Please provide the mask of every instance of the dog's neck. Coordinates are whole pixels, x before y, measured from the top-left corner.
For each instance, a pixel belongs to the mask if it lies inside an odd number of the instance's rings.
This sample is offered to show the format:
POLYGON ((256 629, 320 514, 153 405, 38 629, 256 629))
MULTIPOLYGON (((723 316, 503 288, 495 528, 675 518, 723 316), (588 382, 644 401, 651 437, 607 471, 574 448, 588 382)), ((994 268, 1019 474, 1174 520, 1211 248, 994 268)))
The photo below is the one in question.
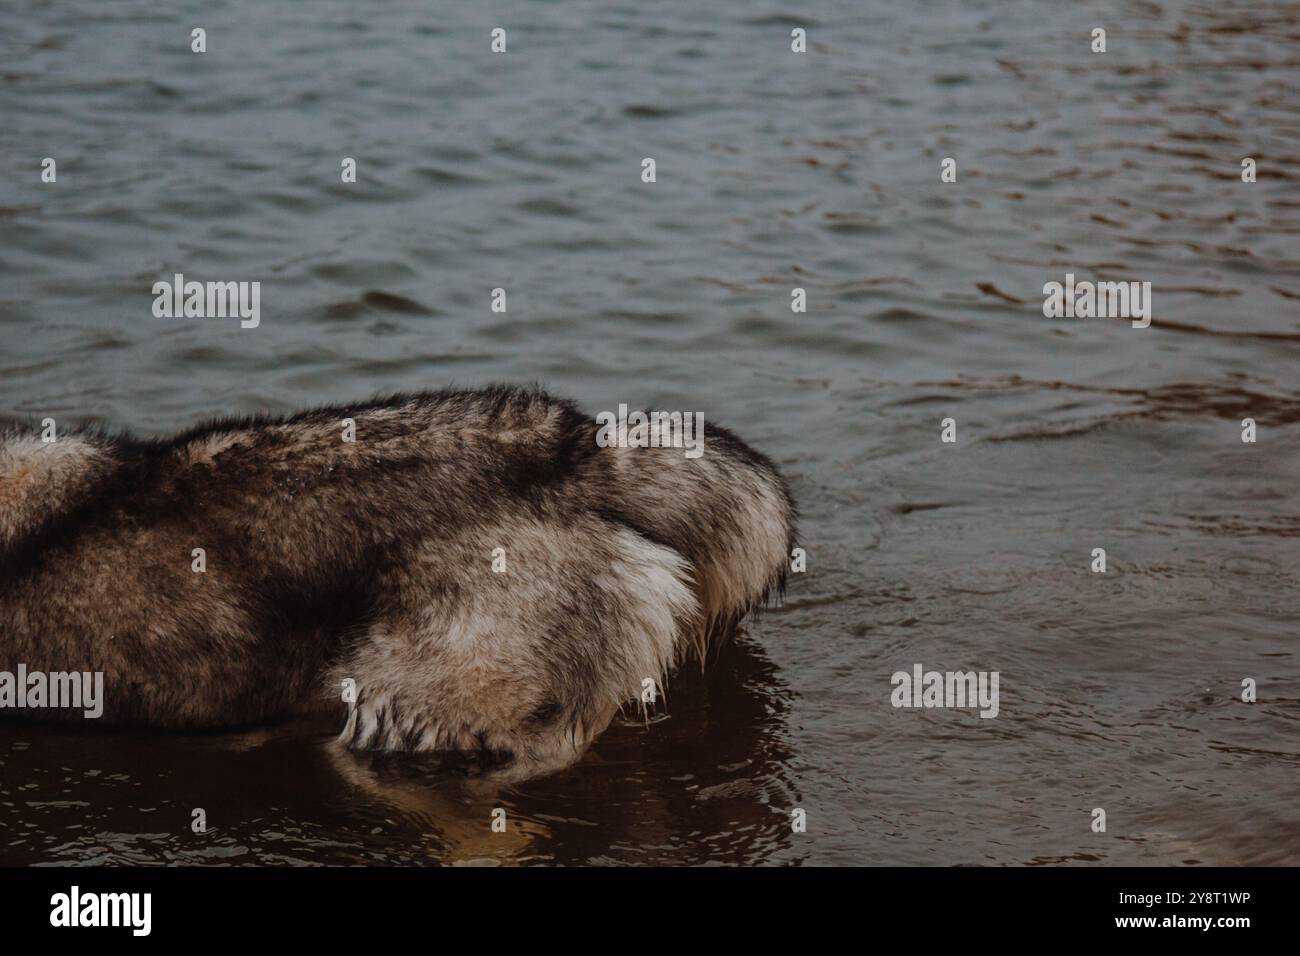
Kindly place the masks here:
POLYGON ((48 443, 32 430, 0 429, 0 552, 36 531, 52 518, 76 506, 98 482, 113 470, 115 463, 110 447, 88 436, 66 435, 48 443))

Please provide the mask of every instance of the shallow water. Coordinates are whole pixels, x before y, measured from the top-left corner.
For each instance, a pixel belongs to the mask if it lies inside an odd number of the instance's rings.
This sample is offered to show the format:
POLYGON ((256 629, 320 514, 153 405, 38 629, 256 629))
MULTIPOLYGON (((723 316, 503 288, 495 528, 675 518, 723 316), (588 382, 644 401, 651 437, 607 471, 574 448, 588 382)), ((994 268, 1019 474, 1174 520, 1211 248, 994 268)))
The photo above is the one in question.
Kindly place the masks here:
POLYGON ((332 748, 330 727, 299 725, 211 736, 80 733, 0 723, 0 863, 1200 863, 1299 863, 1300 389, 1300 6, 1294 3, 816 3, 797 12, 729 0, 679 10, 617 2, 465 6, 232 3, 35 4, 0 13, 0 411, 165 433, 207 414, 288 409, 400 389, 536 379, 596 411, 627 403, 700 411, 770 454, 791 477, 809 569, 704 677, 685 673, 670 685, 667 720, 616 724, 572 770, 511 787, 446 773, 417 758, 348 755, 332 748), (249 331, 228 319, 154 319, 151 284, 178 271, 193 279, 262 281, 262 325, 249 331), (1045 319, 1041 287, 1066 276, 1152 282, 1155 322, 1144 330, 1118 319, 1045 319), (914 666, 1000 672, 1000 714, 892 708, 890 675, 914 666), (189 52, 190 27, 207 28, 208 53, 189 52), (508 54, 488 52, 493 26, 507 28, 508 54), (793 27, 809 29, 809 53, 789 52, 793 27), (358 159, 358 183, 339 182, 341 157, 358 159), (57 184, 39 182, 43 156, 57 158, 57 184), (508 314, 489 311, 490 289, 508 291, 508 314), (1093 27, 1108 29, 1108 52, 1088 51, 1093 27), (938 182, 942 158, 957 159, 957 183, 938 182), (508 810, 508 833, 489 831, 492 808, 508 810), (206 809, 209 833, 190 833, 192 808, 206 809), (808 313, 790 312, 793 287, 807 289, 808 313), (1244 156, 1258 160, 1258 182, 1240 182, 1244 156), (792 807, 807 810, 807 833, 790 832, 792 807), (1107 833, 1090 831, 1092 808, 1107 809, 1107 833), (938 440, 944 417, 957 420, 957 443, 938 440), (1095 547, 1107 550, 1107 574, 1088 570, 1095 547), (639 181, 645 156, 657 159, 657 183, 639 181), (1258 702, 1239 699, 1245 677, 1258 681, 1258 702), (1240 441, 1245 417, 1257 420, 1258 442, 1240 441))

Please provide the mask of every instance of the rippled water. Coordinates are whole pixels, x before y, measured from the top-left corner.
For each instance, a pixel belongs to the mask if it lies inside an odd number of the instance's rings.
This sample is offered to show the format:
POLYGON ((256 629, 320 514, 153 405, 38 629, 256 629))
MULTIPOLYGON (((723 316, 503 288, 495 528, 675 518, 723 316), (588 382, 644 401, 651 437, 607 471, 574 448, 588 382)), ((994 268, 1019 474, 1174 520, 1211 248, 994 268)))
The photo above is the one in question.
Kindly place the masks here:
POLYGON ((0 412, 85 419, 156 434, 213 413, 286 409, 401 389, 535 379, 598 410, 625 402, 704 411, 773 456, 793 480, 810 569, 704 677, 685 673, 671 685, 668 720, 613 726, 571 771, 501 790, 406 758, 345 755, 328 744, 334 728, 299 725, 212 737, 87 734, 0 723, 0 862, 1046 863, 1298 863, 1300 466, 1300 4, 1261 2, 816 3, 795 8, 753 3, 227 3, 26 4, 0 12, 0 412), (1001 714, 891 708, 890 674, 913 666, 1000 671, 1001 714), (153 318, 151 284, 178 271, 193 279, 262 281, 262 323, 153 318), (1041 287, 1066 276, 1152 282, 1155 321, 1145 330, 1118 319, 1044 319, 1041 287), (487 828, 497 805, 515 824, 505 835, 487 828), (508 289, 508 314, 489 311, 490 289, 508 289), (357 158, 358 183, 340 183, 341 157, 357 158), (208 53, 189 52, 191 27, 207 29, 208 53), (809 52, 790 53, 792 28, 808 28, 809 52), (508 54, 488 51, 494 26, 507 28, 508 54), (190 833, 191 808, 206 809, 210 832, 190 833), (1108 574, 1088 571, 1094 547, 1107 549, 1108 574), (808 811, 808 833, 791 833, 790 808, 808 811), (39 182, 44 156, 58 161, 57 184, 39 182), (938 182, 943 158, 957 159, 957 183, 938 182), (657 183, 640 182, 641 158, 657 159, 657 183), (1090 832, 1092 807, 1107 809, 1107 833, 1090 832), (790 311, 793 287, 807 289, 808 313, 790 311), (944 417, 957 420, 957 444, 939 442, 944 417), (1108 30, 1106 54, 1088 50, 1096 26, 1108 30), (1258 702, 1240 701, 1244 677, 1258 681, 1258 702), (1245 156, 1258 161, 1258 182, 1240 181, 1245 156), (1240 441, 1244 417, 1258 422, 1258 442, 1240 441))

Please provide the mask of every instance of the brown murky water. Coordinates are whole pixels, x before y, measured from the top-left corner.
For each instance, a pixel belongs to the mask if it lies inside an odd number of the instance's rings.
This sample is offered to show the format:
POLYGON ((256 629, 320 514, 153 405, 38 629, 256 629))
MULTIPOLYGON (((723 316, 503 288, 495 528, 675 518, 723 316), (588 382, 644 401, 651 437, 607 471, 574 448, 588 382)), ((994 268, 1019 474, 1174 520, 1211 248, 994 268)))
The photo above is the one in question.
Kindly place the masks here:
POLYGON ((730 0, 687 11, 617 3, 518 4, 486 10, 397 2, 374 14, 340 2, 288 5, 37 4, 0 13, 0 411, 164 432, 213 412, 280 410, 399 389, 536 379, 596 410, 627 403, 700 410, 771 454, 789 475, 802 507, 808 573, 703 676, 683 673, 669 688, 667 719, 613 726, 570 771, 508 788, 447 772, 424 759, 338 753, 329 726, 298 725, 207 736, 85 733, 0 722, 0 863, 1192 863, 1300 863, 1300 492, 1300 4, 1258 3, 818 3, 786 15, 730 0), (152 318, 151 283, 178 271, 195 278, 262 281, 262 324, 152 318), (892 708, 890 675, 914 666, 1000 672, 1000 714, 892 708), (1155 321, 1044 318, 1042 286, 1066 277, 1152 282, 1155 321), (508 29, 509 54, 487 52, 491 27, 508 29), (358 158, 358 184, 339 183, 340 157, 358 158), (188 52, 192 26, 208 29, 208 54, 188 52), (809 53, 788 52, 793 27, 809 29, 809 53), (495 286, 510 290, 508 315, 488 310, 495 286), (58 184, 38 180, 43 156, 58 159, 58 184), (642 157, 657 158, 658 183, 639 183, 642 157), (488 829, 494 806, 513 822, 505 835, 488 829), (957 183, 938 182, 943 158, 957 159, 957 183), (807 289, 808 313, 790 312, 793 287, 807 289), (790 832, 791 808, 807 810, 807 833, 790 832), (1107 53, 1088 50, 1096 26, 1107 28, 1107 53), (1257 160, 1258 182, 1241 182, 1242 158, 1257 160), (1088 570, 1096 547, 1107 550, 1107 574, 1088 570), (957 421, 957 443, 938 440, 945 417, 957 421), (1107 832, 1090 831, 1094 807, 1107 809, 1107 832), (1257 421, 1258 441, 1242 443, 1242 418, 1257 421), (1241 701, 1243 678, 1258 682, 1257 702, 1241 701), (210 831, 189 830, 200 806, 210 831))

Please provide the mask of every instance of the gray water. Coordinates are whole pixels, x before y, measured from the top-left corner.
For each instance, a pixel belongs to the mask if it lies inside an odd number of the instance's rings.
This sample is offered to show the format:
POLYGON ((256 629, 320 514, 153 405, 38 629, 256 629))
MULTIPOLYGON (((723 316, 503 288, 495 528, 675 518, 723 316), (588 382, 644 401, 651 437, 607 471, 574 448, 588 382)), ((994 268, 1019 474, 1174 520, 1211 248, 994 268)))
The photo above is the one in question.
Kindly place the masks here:
POLYGON ((328 742, 337 728, 301 725, 201 736, 81 733, 0 722, 0 863, 334 863, 1275 864, 1300 862, 1300 591, 1300 388, 1300 4, 1251 2, 607 3, 79 2, 0 8, 0 411, 164 434, 210 414, 292 409, 395 390, 535 380, 595 411, 629 404, 701 411, 775 458, 799 500, 808 569, 705 675, 683 674, 670 687, 667 720, 615 724, 570 771, 498 790, 409 758, 340 754, 328 742), (1000 714, 892 708, 891 673, 925 669, 999 671, 1000 714), (189 279, 262 282, 261 321, 154 318, 151 285, 180 271, 189 279), (1042 286, 1065 278, 1151 281, 1155 320, 1044 318, 1042 286), (508 833, 489 831, 492 808, 508 810, 508 833), (192 27, 207 29, 207 53, 190 52, 192 27), (342 157, 357 159, 357 183, 340 182, 342 157), (808 29, 808 52, 790 51, 793 28, 808 29), (494 287, 507 289, 508 313, 489 310, 494 287), (957 182, 939 182, 943 158, 957 159, 957 182), (489 51, 495 26, 507 29, 507 53, 489 51), (1257 160, 1258 182, 1241 182, 1242 158, 1257 160), (194 807, 207 811, 208 833, 190 832, 194 807), (657 160, 657 183, 641 182, 642 158, 657 160), (57 160, 57 183, 40 182, 45 156, 57 160), (792 288, 806 289, 807 313, 791 312, 792 288), (791 832, 791 809, 807 811, 807 833, 791 832), (1104 55, 1088 48, 1097 26, 1108 30, 1104 55), (1107 810, 1107 832, 1091 831, 1093 808, 1107 810), (1089 570, 1096 547, 1107 551, 1107 573, 1089 570), (1258 701, 1242 702, 1242 679, 1257 681, 1258 701), (1258 441, 1242 442, 1242 418, 1257 422, 1258 441))

